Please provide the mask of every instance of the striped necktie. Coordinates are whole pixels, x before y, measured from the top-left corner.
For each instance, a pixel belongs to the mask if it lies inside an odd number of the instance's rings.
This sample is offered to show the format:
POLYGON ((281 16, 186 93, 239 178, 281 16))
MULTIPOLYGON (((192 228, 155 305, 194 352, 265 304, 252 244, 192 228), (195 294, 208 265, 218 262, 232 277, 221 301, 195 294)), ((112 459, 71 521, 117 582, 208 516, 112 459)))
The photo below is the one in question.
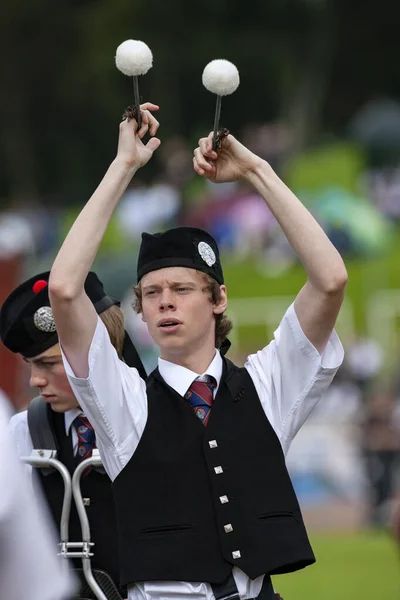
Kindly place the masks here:
POLYGON ((202 422, 204 426, 206 426, 209 418, 214 398, 213 394, 217 384, 215 378, 206 374, 201 381, 199 379, 195 379, 184 396, 185 399, 192 408, 197 416, 202 422))
POLYGON ((88 420, 85 416, 81 415, 74 419, 73 424, 76 430, 78 438, 78 443, 77 456, 78 462, 80 462, 87 458, 91 457, 93 448, 97 447, 96 446, 95 433, 92 426, 88 420))

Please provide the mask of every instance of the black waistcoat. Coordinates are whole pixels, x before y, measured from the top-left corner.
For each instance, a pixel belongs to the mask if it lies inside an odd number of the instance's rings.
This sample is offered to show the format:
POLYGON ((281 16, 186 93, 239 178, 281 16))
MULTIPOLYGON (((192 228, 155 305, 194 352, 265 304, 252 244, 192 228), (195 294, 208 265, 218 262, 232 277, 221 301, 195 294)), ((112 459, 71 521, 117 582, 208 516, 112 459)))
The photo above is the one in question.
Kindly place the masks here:
MULTIPOLYGON (((90 499, 90 504, 86 507, 91 533, 91 541, 95 543, 91 566, 106 571, 118 585, 119 579, 119 569, 117 551, 115 509, 112 494, 111 482, 107 475, 93 470, 81 479, 81 485, 82 497, 90 499)), ((55 434, 59 449, 57 458, 67 467, 71 476, 77 465, 76 459, 73 454, 72 435, 67 436, 65 432, 64 415, 50 410, 55 434)), ((40 473, 40 479, 58 531, 59 531, 64 488, 62 479, 58 471, 45 476, 40 473)), ((69 534, 69 541, 82 541, 82 536, 80 524, 74 501, 72 501, 69 534)), ((73 559, 74 567, 82 568, 82 559, 73 559)))
POLYGON ((223 374, 207 426, 204 426, 184 399, 165 383, 156 369, 147 380, 148 420, 139 445, 132 458, 113 483, 117 514, 122 582, 160 580, 220 582, 230 573, 233 565, 238 566, 252 579, 264 573, 273 574, 290 572, 304 567, 316 561, 307 537, 298 503, 287 471, 280 443, 262 408, 253 383, 247 371, 224 359, 223 374))

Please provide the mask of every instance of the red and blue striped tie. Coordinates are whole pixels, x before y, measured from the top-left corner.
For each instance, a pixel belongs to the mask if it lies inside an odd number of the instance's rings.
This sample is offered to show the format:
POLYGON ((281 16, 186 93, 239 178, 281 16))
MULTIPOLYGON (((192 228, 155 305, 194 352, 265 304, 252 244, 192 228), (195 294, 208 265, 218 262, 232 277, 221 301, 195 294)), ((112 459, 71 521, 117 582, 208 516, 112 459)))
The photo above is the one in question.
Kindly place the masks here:
POLYGON ((205 375, 202 381, 194 380, 185 395, 184 398, 192 408, 197 416, 202 422, 204 426, 206 426, 209 418, 214 398, 213 394, 217 384, 213 376, 205 375))
POLYGON ((87 458, 91 457, 93 448, 96 448, 95 433, 92 426, 88 420, 85 416, 82 415, 75 418, 73 424, 76 430, 78 437, 78 442, 77 457, 80 462, 87 458))

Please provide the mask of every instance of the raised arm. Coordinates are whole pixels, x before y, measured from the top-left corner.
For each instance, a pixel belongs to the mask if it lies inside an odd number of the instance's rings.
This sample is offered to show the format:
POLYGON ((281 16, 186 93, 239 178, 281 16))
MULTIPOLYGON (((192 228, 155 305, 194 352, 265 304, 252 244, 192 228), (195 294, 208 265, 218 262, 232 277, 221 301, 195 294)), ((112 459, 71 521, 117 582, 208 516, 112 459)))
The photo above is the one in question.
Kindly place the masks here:
POLYGON ((142 104, 142 127, 138 133, 136 120, 121 122, 117 154, 100 184, 77 218, 62 245, 53 265, 49 281, 49 294, 59 339, 65 354, 76 376, 81 377, 88 377, 88 353, 97 322, 97 314, 84 289, 84 282, 95 258, 106 229, 114 211, 126 188, 137 170, 149 161, 153 153, 160 146, 160 140, 154 137, 160 124, 150 112, 158 110, 158 106, 150 103, 142 104), (152 137, 145 146, 141 140, 148 130, 152 137))
POLYGON ((308 280, 297 296, 295 302, 295 310, 303 332, 320 353, 324 351, 336 321, 338 313, 342 304, 347 280, 347 273, 343 260, 318 223, 300 201, 280 179, 267 162, 258 157, 230 135, 223 142, 221 150, 217 153, 212 151, 212 134, 206 138, 199 139, 199 146, 194 152, 194 169, 200 175, 216 183, 243 180, 251 184, 263 198, 278 222, 307 272, 308 280))

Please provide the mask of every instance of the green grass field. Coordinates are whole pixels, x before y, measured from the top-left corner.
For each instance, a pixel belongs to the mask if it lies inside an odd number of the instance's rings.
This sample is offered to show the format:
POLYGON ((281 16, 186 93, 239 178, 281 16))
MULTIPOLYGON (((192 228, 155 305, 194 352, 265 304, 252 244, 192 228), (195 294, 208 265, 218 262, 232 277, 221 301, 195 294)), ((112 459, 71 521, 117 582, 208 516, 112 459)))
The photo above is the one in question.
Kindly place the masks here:
MULTIPOLYGON (((353 305, 357 326, 361 328, 365 325, 365 301, 369 296, 382 289, 400 289, 400 230, 394 240, 388 253, 372 258, 345 259, 349 277, 346 294, 353 305)), ((224 255, 223 260, 225 277, 230 298, 242 298, 256 296, 270 296, 291 295, 295 296, 306 280, 306 275, 302 266, 296 262, 286 273, 276 277, 270 276, 265 272, 258 270, 255 260, 248 260, 241 262, 234 262, 229 255, 224 255)))
POLYGON ((311 536, 313 548, 317 558, 316 564, 296 573, 274 577, 274 587, 282 596, 284 600, 391 600, 400 599, 400 553, 388 535, 381 533, 371 533, 355 534, 319 534, 311 536))

